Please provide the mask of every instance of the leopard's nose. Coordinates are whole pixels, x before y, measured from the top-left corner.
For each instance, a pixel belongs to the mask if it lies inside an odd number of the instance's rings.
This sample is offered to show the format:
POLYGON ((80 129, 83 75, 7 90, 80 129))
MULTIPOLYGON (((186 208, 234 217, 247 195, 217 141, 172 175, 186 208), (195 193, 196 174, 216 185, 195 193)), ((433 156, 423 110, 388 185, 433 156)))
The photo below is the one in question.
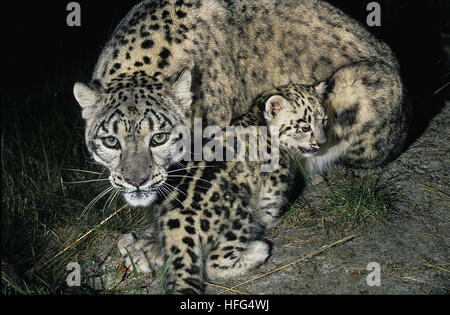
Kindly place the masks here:
POLYGON ((325 145, 326 143, 327 145, 327 140, 328 139, 325 138, 321 139, 317 141, 317 145, 319 148, 325 145))
POLYGON ((128 183, 137 188, 138 188, 148 180, 148 177, 144 179, 131 179, 127 178, 125 179, 127 183, 128 183))

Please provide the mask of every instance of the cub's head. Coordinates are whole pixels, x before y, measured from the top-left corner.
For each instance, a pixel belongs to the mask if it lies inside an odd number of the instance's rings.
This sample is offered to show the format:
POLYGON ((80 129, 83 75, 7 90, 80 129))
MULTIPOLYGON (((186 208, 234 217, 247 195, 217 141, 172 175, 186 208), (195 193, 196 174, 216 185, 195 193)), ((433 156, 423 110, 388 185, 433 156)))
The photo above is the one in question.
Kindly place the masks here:
POLYGON ((128 203, 133 206, 148 206, 155 200, 158 188, 164 184, 168 176, 168 168, 181 159, 176 150, 176 144, 179 139, 171 133, 176 127, 184 124, 192 102, 191 85, 191 72, 186 68, 173 83, 163 83, 138 74, 131 77, 124 77, 116 79, 105 87, 88 86, 77 82, 74 87, 74 95, 82 109, 82 115, 86 123, 85 137, 87 145, 94 159, 111 171, 109 179, 112 186, 120 190, 128 203))
POLYGON ((268 100, 264 103, 264 116, 267 122, 268 126, 277 126, 279 130, 280 145, 285 147, 290 151, 304 157, 310 157, 315 155, 321 147, 327 143, 327 140, 325 131, 328 118, 325 109, 322 104, 324 95, 326 91, 326 85, 323 81, 314 86, 309 86, 290 84, 276 89, 264 94, 264 98, 268 100))

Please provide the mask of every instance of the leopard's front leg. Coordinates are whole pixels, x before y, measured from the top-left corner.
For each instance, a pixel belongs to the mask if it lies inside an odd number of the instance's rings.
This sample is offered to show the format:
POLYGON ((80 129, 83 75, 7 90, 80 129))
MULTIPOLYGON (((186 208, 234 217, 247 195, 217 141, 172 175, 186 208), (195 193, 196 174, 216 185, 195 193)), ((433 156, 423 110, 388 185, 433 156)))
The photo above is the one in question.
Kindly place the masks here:
POLYGON ((125 264, 129 268, 136 268, 138 272, 147 273, 158 269, 164 264, 164 257, 160 246, 156 239, 153 225, 145 230, 141 235, 136 235, 133 233, 123 235, 119 240, 117 245, 125 264))

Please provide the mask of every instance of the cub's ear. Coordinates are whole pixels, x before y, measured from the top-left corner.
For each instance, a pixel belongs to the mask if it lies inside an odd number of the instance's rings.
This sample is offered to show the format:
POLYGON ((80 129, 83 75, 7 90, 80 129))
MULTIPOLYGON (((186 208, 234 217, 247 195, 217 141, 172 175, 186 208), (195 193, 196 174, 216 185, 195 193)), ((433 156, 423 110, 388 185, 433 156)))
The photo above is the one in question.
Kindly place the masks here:
POLYGON ((275 96, 272 96, 266 101, 264 109, 264 115, 265 119, 269 122, 274 122, 280 117, 282 113, 286 112, 288 102, 284 97, 277 95, 273 95, 275 96))
POLYGON ((323 97, 328 91, 328 86, 326 82, 322 81, 320 82, 318 82, 314 87, 314 89, 319 96, 323 97))
POLYGON ((88 86, 82 83, 77 82, 79 83, 75 83, 73 91, 75 98, 81 107, 82 109, 82 118, 86 119, 90 118, 94 113, 98 103, 100 101, 101 97, 100 93, 88 86))
POLYGON ((180 74, 172 86, 172 91, 174 95, 181 104, 184 109, 188 110, 192 102, 192 92, 191 94, 192 77, 191 72, 189 68, 185 68, 180 74))

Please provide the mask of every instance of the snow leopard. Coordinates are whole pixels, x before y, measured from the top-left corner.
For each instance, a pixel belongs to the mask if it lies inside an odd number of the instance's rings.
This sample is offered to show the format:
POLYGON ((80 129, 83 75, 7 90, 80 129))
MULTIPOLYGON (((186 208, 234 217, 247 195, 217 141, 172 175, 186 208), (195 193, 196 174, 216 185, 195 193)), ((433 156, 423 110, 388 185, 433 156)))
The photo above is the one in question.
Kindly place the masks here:
MULTIPOLYGON (((385 105, 403 115, 405 93, 399 74, 399 63, 388 46, 374 37, 361 25, 327 2, 315 0, 148 0, 135 6, 116 28, 100 55, 90 82, 86 84, 78 83, 74 84, 74 95, 80 106, 86 124, 85 135, 87 146, 94 159, 109 170, 112 185, 121 191, 128 204, 138 207, 149 207, 150 211, 176 205, 177 201, 161 204, 155 189, 169 183, 169 176, 179 162, 171 147, 178 139, 169 136, 174 128, 181 125, 191 128, 196 117, 203 119, 205 126, 227 127, 235 119, 248 112, 254 99, 262 92, 293 82, 309 85, 326 80, 341 69, 354 69, 348 78, 336 76, 329 84, 338 87, 349 82, 364 82, 371 88, 358 90, 355 108, 362 108, 359 102, 385 105), (390 79, 395 83, 387 89, 385 84, 377 84, 377 77, 390 79)), ((326 133, 319 134, 317 129, 311 137, 311 148, 298 147, 296 153, 313 160, 329 142, 326 133)), ((345 99, 344 95, 335 94, 346 89, 333 88, 327 100, 327 108, 340 108, 332 102, 345 99)), ((258 195, 240 195, 231 190, 231 196, 243 204, 247 198, 258 198, 258 195)), ((201 280, 196 280, 197 289, 183 280, 187 290, 202 291, 201 280)), ((280 159, 280 171, 290 172, 291 166, 282 164, 289 159, 280 159)), ((331 113, 334 120, 349 117, 337 110, 331 113)), ((273 101, 272 113, 276 113, 281 104, 273 101)), ((259 235, 258 228, 247 232, 249 236, 259 235)), ((177 253, 169 248, 164 255, 177 253)), ((164 238, 164 233, 157 233, 155 237, 164 238)), ((199 269, 204 278, 207 269, 199 269)), ((261 226, 250 221, 249 226, 261 226)), ((227 257, 236 256, 237 250, 227 257)), ((336 132, 335 137, 346 134, 336 132)), ((182 280, 175 280, 174 287, 182 280)), ((385 126, 392 121, 386 119, 385 126)))
MULTIPOLYGON (((134 266, 141 271, 147 272, 167 266, 165 289, 167 293, 192 294, 204 293, 205 281, 210 279, 234 277, 243 274, 265 262, 271 253, 271 243, 263 239, 263 232, 277 223, 291 197, 295 196, 298 161, 296 157, 300 155, 311 156, 327 143, 322 123, 327 120, 325 109, 322 105, 324 84, 313 86, 291 85, 264 93, 256 100, 248 113, 233 121, 231 125, 243 127, 230 134, 234 141, 229 142, 230 128, 224 128, 224 136, 218 141, 224 145, 213 149, 225 152, 235 150, 237 139, 244 135, 245 147, 250 152, 249 126, 261 130, 265 125, 269 131, 267 141, 269 152, 279 151, 278 167, 269 172, 262 172, 260 167, 264 159, 222 161, 217 159, 188 162, 182 165, 178 163, 169 170, 167 180, 152 189, 157 197, 153 206, 149 208, 152 224, 139 239, 129 233, 119 240, 118 246, 128 267, 134 266)), ((146 183, 132 181, 137 193, 146 187, 146 183)), ((117 181, 111 183, 123 188, 122 183, 117 181)), ((159 137, 156 143, 163 146, 162 141, 159 137)), ((206 144, 217 136, 206 139, 206 144)), ((108 125, 115 125, 113 119, 108 125)), ((166 142, 170 136, 163 136, 166 142)))
MULTIPOLYGON (((85 136, 90 151, 99 162, 111 168, 110 163, 96 154, 95 134, 104 119, 120 112, 125 121, 138 105, 147 105, 149 109, 134 120, 137 125, 148 120, 149 132, 141 141, 131 138, 123 140, 125 145, 133 149, 114 161, 114 167, 119 167, 123 161, 133 159, 142 165, 150 165, 152 177, 149 186, 164 180, 167 169, 174 161, 169 153, 153 148, 149 153, 148 144, 150 140, 165 133, 174 126, 181 125, 191 126, 195 117, 204 119, 206 125, 228 126, 232 120, 247 112, 252 101, 262 92, 293 82, 310 85, 328 78, 339 69, 355 69, 340 83, 337 75, 336 86, 352 80, 370 84, 370 88, 359 90, 354 104, 372 102, 374 109, 388 107, 401 112, 405 106, 403 85, 399 75, 399 63, 388 45, 374 37, 361 25, 338 9, 326 2, 318 0, 147 0, 136 5, 118 25, 100 55, 89 84, 76 83, 74 87, 75 98, 82 107, 82 115, 86 123, 85 136), (185 69, 189 69, 192 75, 191 90, 182 95, 176 89, 175 83, 185 69), (377 84, 377 78, 384 78, 396 83, 387 88, 385 84, 377 84), (166 121, 159 126, 151 123, 162 119, 166 121)), ((128 200, 131 205, 145 205, 151 202, 151 195, 141 194, 128 200)), ((129 178, 139 181, 148 169, 131 171, 129 178)), ((341 90, 335 89, 335 98, 329 98, 328 102, 343 100, 345 95, 336 95, 341 90)), ((329 105, 337 109, 341 105, 329 105)))

